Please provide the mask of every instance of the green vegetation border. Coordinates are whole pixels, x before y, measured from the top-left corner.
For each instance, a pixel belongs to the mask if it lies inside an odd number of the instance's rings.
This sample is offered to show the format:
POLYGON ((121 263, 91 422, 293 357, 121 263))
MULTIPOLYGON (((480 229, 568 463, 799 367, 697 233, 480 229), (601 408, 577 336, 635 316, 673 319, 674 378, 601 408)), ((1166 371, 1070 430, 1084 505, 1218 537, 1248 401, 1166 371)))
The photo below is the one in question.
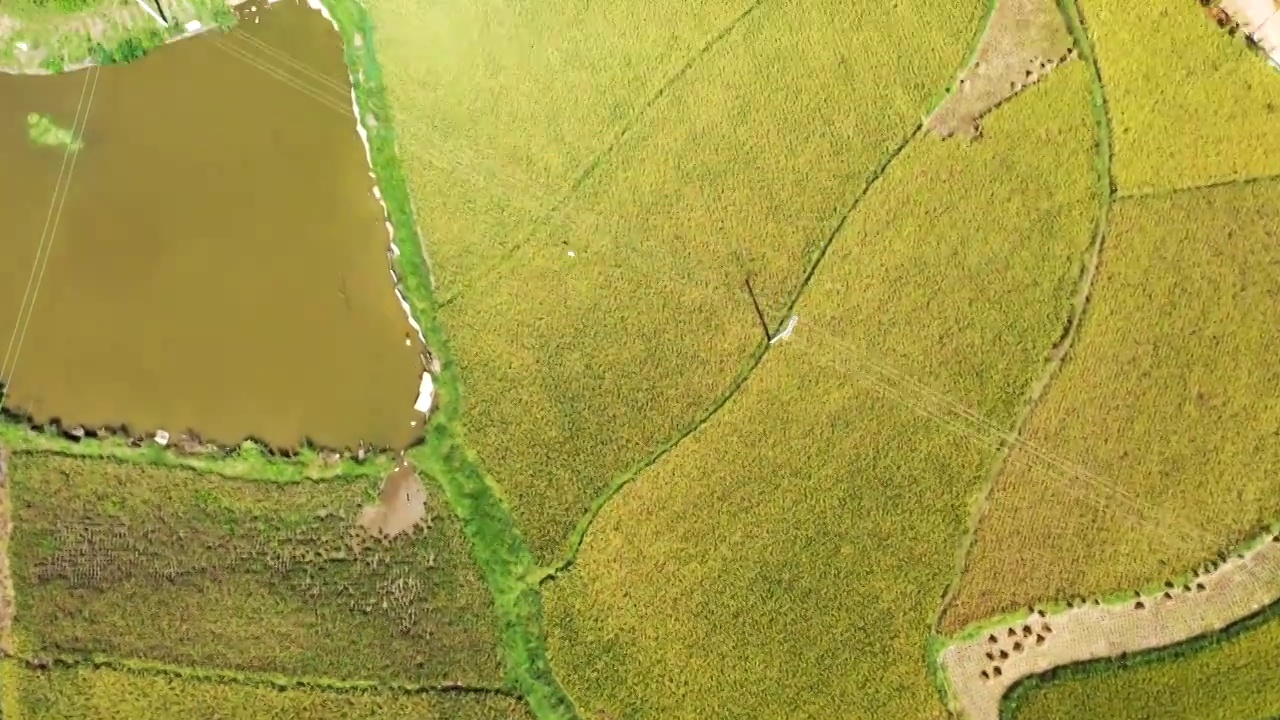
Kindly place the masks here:
POLYGON ((1230 624, 1218 631, 1205 634, 1171 645, 1141 652, 1085 661, 1063 666, 1022 679, 1007 691, 1001 702, 1000 720, 1014 720, 1031 694, 1053 683, 1086 679, 1126 669, 1179 661, 1195 654, 1213 649, 1271 621, 1280 621, 1280 600, 1230 624))
POLYGON ((421 326, 428 346, 440 363, 435 386, 436 408, 426 429, 425 442, 407 453, 417 466, 437 478, 463 527, 495 602, 501 626, 508 684, 526 700, 539 720, 576 720, 579 716, 570 698, 555 679, 548 657, 533 555, 519 531, 499 487, 482 472, 475 456, 462 446, 460 378, 439 321, 429 263, 415 222, 411 198, 396 150, 392 114, 374 49, 374 31, 370 17, 359 0, 322 0, 342 37, 362 126, 366 129, 372 166, 393 228, 393 241, 399 253, 393 262, 411 311, 421 326))

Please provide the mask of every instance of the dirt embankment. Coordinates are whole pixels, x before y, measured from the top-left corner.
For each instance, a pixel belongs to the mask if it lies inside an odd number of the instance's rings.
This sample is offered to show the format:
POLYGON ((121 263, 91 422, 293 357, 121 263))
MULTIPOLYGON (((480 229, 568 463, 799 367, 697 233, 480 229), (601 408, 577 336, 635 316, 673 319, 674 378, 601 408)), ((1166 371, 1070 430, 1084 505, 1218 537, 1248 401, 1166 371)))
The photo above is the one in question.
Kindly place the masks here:
POLYGON ((1017 681, 1064 665, 1168 646, 1220 629, 1280 600, 1280 536, 1274 536, 1254 550, 1229 559, 1213 571, 1200 575, 1181 587, 1167 583, 1164 591, 1153 596, 1137 596, 1121 605, 1084 604, 1049 616, 1038 612, 1026 619, 999 626, 973 639, 952 645, 941 654, 941 666, 951 686, 954 708, 965 720, 998 720, 1003 696, 1017 681))
POLYGON ((959 134, 974 139, 981 134, 980 119, 1048 74, 1053 68, 1074 57, 1074 44, 1055 0, 998 0, 972 63, 963 71, 953 91, 928 119, 926 125, 929 130, 943 137, 959 134))
POLYGON ((390 538, 406 532, 411 532, 423 522, 427 514, 425 489, 416 472, 408 462, 403 458, 383 481, 377 503, 363 508, 358 519, 358 524, 370 535, 381 538, 390 538))

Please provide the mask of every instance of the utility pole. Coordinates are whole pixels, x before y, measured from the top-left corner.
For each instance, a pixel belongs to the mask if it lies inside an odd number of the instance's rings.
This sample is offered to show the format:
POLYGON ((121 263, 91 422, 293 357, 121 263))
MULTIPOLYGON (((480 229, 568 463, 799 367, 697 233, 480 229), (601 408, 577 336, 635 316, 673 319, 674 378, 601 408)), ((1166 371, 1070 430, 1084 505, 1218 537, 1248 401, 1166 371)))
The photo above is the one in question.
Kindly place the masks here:
POLYGON ((745 284, 756 314, 767 342, 771 340, 771 333, 767 321, 758 301, 752 285, 749 273, 745 278, 745 284))
POLYGON ((162 19, 167 26, 169 24, 169 20, 165 14, 161 4, 160 0, 153 0, 159 14, 162 19))

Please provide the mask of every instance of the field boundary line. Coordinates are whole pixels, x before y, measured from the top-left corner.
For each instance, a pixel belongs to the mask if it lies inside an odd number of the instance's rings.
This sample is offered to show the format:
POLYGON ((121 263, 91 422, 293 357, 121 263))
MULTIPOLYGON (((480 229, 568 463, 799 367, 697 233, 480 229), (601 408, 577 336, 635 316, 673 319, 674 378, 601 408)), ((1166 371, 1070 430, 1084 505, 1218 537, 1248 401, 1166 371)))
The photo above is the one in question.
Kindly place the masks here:
MULTIPOLYGON (((591 507, 579 522, 569 539, 563 557, 551 566, 541 568, 535 578, 537 584, 546 582, 572 567, 594 520, 608 503, 625 487, 713 419, 737 394, 755 372, 773 346, 767 340, 761 342, 744 368, 725 391, 699 417, 647 458, 614 479, 610 486, 593 501, 591 507)), ((892 164, 923 131, 923 122, 917 122, 913 128, 881 162, 849 203, 842 215, 829 232, 808 266, 800 282, 792 293, 770 335, 776 336, 787 323, 836 239, 866 197, 886 174, 892 164)))
POLYGON ((467 282, 438 303, 441 310, 481 286, 527 245, 536 231, 560 214, 586 183, 612 156, 623 143, 671 90, 682 81, 699 62, 717 48, 745 21, 770 0, 754 0, 705 39, 702 44, 687 56, 684 63, 666 78, 659 86, 621 126, 611 134, 603 146, 592 155, 575 177, 546 210, 541 211, 538 216, 523 229, 520 238, 484 268, 476 272, 472 280, 467 282))
POLYGON ((198 667, 96 654, 60 654, 45 656, 34 653, 9 654, 10 659, 23 663, 30 669, 41 671, 75 670, 80 669, 92 671, 106 670, 143 676, 166 677, 199 682, 226 684, 280 690, 320 691, 335 694, 381 693, 387 695, 434 695, 441 694, 490 695, 522 700, 522 696, 508 688, 458 683, 423 684, 341 679, 312 676, 292 676, 279 673, 240 671, 218 668, 198 667))
MULTIPOLYGON (((1002 442, 984 483, 973 503, 968 531, 959 544, 956 568, 934 620, 931 635, 942 638, 942 627, 967 574, 981 526, 989 510, 992 493, 1009 464, 1011 456, 1021 447, 1017 441, 1026 430, 1035 411, 1068 360, 1092 304, 1094 287, 1106 242, 1111 208, 1116 195, 1113 159, 1111 115, 1101 71, 1083 13, 1078 0, 1057 0, 1060 13, 1090 70, 1092 102, 1091 107, 1096 127, 1096 168, 1098 175, 1099 204, 1093 239, 1088 247, 1062 334, 1051 348, 1040 375, 1032 385, 1008 438, 1002 442)), ((953 704, 945 678, 938 675, 937 680, 949 707, 953 704)), ((930 669, 939 670, 938 659, 930 658, 930 669)))
POLYGON ((1150 198, 1162 198, 1200 191, 1204 191, 1235 186, 1244 186, 1272 181, 1280 181, 1280 172, 1271 174, 1251 176, 1213 182, 1197 185, 1169 188, 1165 189, 1116 193, 1115 200, 1136 200, 1150 198))

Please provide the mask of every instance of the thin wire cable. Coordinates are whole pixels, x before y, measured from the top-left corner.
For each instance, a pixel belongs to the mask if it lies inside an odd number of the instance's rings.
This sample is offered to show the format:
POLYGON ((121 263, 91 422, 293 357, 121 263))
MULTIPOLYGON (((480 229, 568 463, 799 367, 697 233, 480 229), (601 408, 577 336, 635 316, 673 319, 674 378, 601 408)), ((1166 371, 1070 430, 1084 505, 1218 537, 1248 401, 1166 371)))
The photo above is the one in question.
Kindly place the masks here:
MULTIPOLYGON (((5 387, 4 394, 13 385, 21 352, 47 268, 52 251, 57 231, 74 174, 75 166, 79 156, 78 151, 72 157, 63 191, 49 236, 44 257, 42 261, 26 317, 22 324, 22 330, 17 341, 9 374, 9 380, 5 387)), ((85 106, 79 134, 81 138, 87 125, 101 73, 100 66, 95 66, 90 70, 94 72, 93 82, 88 100, 85 106)), ((0 395, 0 406, 2 406, 4 397, 0 395)))
MULTIPOLYGON (((75 138, 74 132, 81 119, 81 114, 93 71, 92 67, 85 75, 72 124, 73 142, 68 144, 65 149, 58 175, 46 215, 45 222, 40 235, 31 269, 2 363, 0 363, 0 381, 7 376, 13 347, 19 332, 19 327, 29 301, 30 293, 34 285, 40 258, 43 252, 70 156, 73 152, 73 146, 75 138)), ((0 392, 0 406, 3 402, 3 394, 0 392)))

